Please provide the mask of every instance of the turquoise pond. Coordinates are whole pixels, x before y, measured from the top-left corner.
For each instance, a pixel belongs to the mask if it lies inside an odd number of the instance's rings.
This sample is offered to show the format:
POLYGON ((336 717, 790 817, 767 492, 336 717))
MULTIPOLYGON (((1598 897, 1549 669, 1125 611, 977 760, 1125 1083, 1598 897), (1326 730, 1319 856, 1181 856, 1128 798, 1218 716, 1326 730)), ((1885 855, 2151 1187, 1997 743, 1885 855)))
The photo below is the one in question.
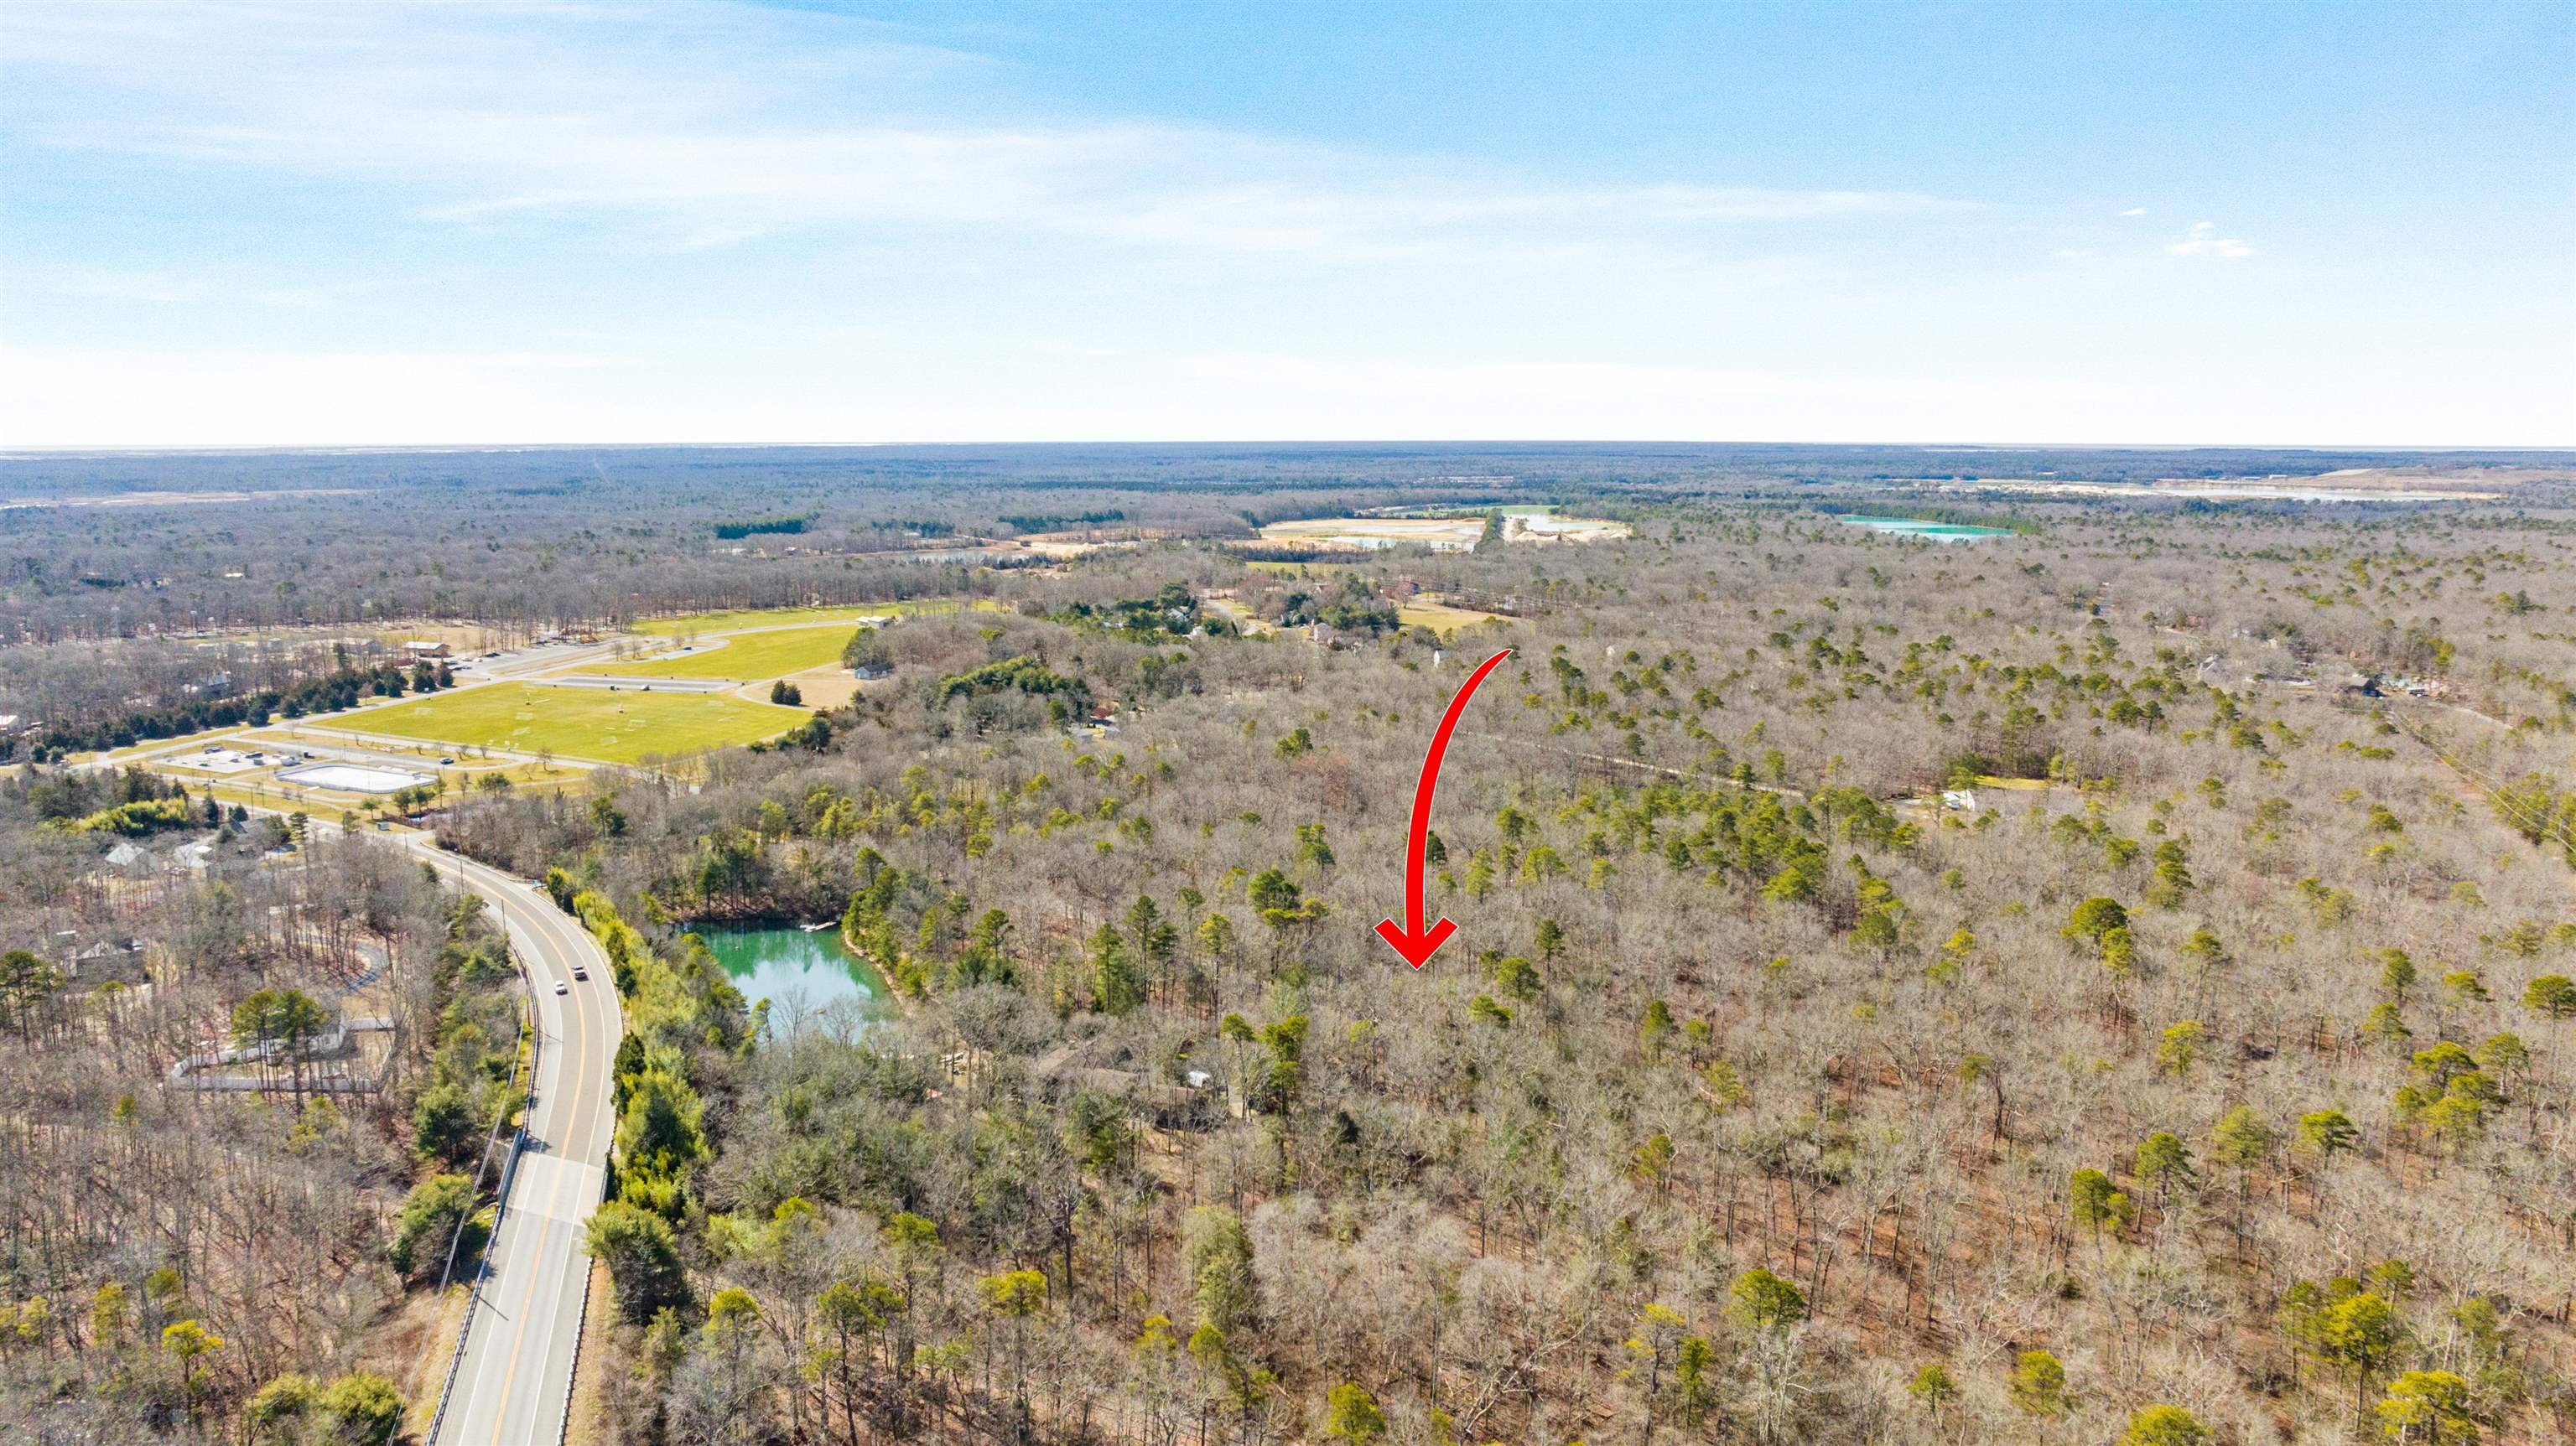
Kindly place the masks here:
POLYGON ((884 998, 887 987, 870 965, 843 946, 837 927, 808 932, 792 925, 751 926, 704 924, 693 927, 750 1003, 770 998, 774 1015, 782 1019, 791 1008, 809 1014, 852 999, 870 1005, 884 998))
POLYGON ((1834 520, 1845 525, 1865 527, 1883 534, 1919 537, 1941 541, 1964 541, 2013 535, 2009 530, 1970 525, 1933 522, 1920 519, 1859 514, 1836 515, 1834 520))

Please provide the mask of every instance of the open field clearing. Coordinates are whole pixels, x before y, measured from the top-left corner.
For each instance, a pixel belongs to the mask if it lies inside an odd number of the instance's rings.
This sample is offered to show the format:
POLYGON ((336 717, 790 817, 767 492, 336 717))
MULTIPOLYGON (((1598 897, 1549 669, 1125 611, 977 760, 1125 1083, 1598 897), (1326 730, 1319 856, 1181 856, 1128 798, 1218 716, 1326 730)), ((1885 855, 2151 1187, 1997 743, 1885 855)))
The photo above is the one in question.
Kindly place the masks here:
MULTIPOLYGON (((1441 516, 1404 516, 1382 515, 1284 521, 1261 528, 1264 540, 1363 550, 1375 550, 1416 544, 1437 551, 1471 551, 1484 533, 1486 513, 1441 516)), ((1492 509, 1501 515, 1505 543, 1607 540, 1631 536, 1632 528, 1621 522, 1560 516, 1549 506, 1523 506, 1492 509)))
MULTIPOLYGON (((826 710, 846 706, 863 691, 860 681, 836 662, 830 665, 788 675, 784 680, 799 690, 802 700, 800 706, 809 710, 826 710)), ((735 690, 735 695, 756 701, 765 701, 769 683, 755 682, 735 690)))
POLYGON ((680 754, 765 740, 789 731, 811 715, 804 710, 748 701, 725 694, 682 694, 549 688, 525 683, 506 683, 434 696, 351 715, 339 721, 354 731, 449 744, 487 746, 525 752, 545 751, 612 762, 635 762, 649 754, 680 754))
POLYGON ((1248 636, 1257 636, 1277 632, 1276 626, 1260 619, 1231 597, 1213 597, 1202 600, 1204 607, 1248 636))
MULTIPOLYGON (((754 628, 787 627, 800 624, 817 624, 926 613, 959 611, 959 604, 954 598, 911 602, 774 609, 740 609, 635 620, 625 630, 643 636, 674 636, 734 632, 754 628)), ((978 602, 976 608, 987 609, 992 605, 978 602)))
POLYGON ((874 604, 853 606, 796 608, 772 610, 734 610, 635 620, 625 630, 641 636, 685 636, 738 631, 751 628, 792 626, 797 624, 854 623, 862 619, 892 617, 923 608, 894 604, 874 604))
POLYGON ((456 655, 453 661, 461 662, 486 650, 503 648, 510 640, 503 632, 474 624, 428 620, 416 620, 374 630, 373 636, 391 653, 400 656, 406 643, 417 641, 439 642, 448 645, 456 655))
POLYGON ((1415 544, 1442 551, 1470 551, 1484 531, 1482 518, 1369 518, 1347 517, 1288 521, 1262 527, 1261 536, 1270 541, 1319 544, 1363 551, 1415 544))
POLYGON ((1506 509, 1504 522, 1506 542, 1582 542, 1625 538, 1633 535, 1633 528, 1625 522, 1558 516, 1546 510, 1522 512, 1506 509))
POLYGON ((682 656, 621 663, 595 664, 582 667, 583 673, 618 676, 725 679, 744 682, 766 680, 835 664, 855 631, 855 624, 833 624, 819 627, 743 633, 682 656))
POLYGON ((1398 606, 1399 621, 1404 625, 1425 627, 1446 635, 1466 626, 1498 620, 1496 614, 1456 607, 1424 597, 1419 596, 1398 606))

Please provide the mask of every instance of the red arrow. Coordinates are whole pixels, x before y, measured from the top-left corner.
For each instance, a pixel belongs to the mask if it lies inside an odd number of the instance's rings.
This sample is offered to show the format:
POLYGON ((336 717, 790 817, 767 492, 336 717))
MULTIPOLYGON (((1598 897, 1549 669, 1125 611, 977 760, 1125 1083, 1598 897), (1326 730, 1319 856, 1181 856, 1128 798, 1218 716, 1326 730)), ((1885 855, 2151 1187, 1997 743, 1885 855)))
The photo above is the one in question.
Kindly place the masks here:
POLYGON ((1453 732, 1475 690, 1513 651, 1506 648, 1482 664, 1458 690, 1432 737, 1419 780, 1412 814, 1406 880, 1407 926, 1389 918, 1376 926, 1376 932, 1417 971, 1422 968, 1456 930, 1453 922, 1444 916, 1426 929, 1423 924, 1425 909, 1425 868, 1430 815, 1440 767, 1453 732))

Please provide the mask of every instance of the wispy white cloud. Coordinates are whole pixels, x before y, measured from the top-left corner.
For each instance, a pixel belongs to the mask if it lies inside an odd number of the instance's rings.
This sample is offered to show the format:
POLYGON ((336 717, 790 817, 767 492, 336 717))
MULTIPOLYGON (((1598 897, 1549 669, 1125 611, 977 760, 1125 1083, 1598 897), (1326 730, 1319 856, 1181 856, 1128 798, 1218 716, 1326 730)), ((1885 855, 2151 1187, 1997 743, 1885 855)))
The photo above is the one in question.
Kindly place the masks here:
POLYGON ((718 247, 781 232, 929 228, 1075 238, 1105 243, 1355 261, 1579 247, 1709 247, 1747 229, 1926 219, 1972 208, 1922 192, 1672 185, 1572 186, 1453 161, 1294 143, 1239 132, 1148 123, 1045 120, 995 126, 928 118, 873 99, 919 73, 972 62, 841 27, 789 43, 733 17, 715 27, 699 12, 506 11, 361 9, 402 24, 353 24, 350 14, 290 8, 268 26, 161 9, 143 26, 126 12, 44 9, 12 35, 24 83, 87 103, 35 106, 24 135, 37 144, 370 182, 419 198, 414 214, 437 223, 497 226, 532 217, 606 218, 646 224, 676 248, 718 247), (699 34, 732 52, 720 67, 686 43, 699 34), (140 90, 150 105, 96 103, 140 90))
MULTIPOLYGON (((2252 242, 2160 206, 2150 226, 2105 233, 2098 212, 1944 194, 1982 181, 1842 182, 1805 146, 1764 153, 1774 187, 1731 187, 1722 161, 1652 173, 1563 159, 1515 165, 1502 147, 1443 157, 1385 147, 1363 117, 1317 124, 1337 146, 1203 123, 1185 87, 1121 88, 1162 115, 1055 98, 1078 78, 935 48, 812 7, 659 5, 74 5, 1 0, 8 7, 0 132, 10 166, 0 430, 15 445, 638 441, 842 441, 1481 436, 2564 443, 2569 363, 2541 308, 2451 307, 2424 262, 2412 293, 2368 269, 2284 271, 2265 287, 2173 284, 2251 275, 2252 242), (2318 316, 2371 316, 2380 349, 2314 349, 2318 316)), ((2224 224, 2306 257, 2319 245, 2270 207, 2224 224)), ((1925 178, 1994 174, 1924 151, 1925 178)), ((2037 172, 2034 194, 2080 194, 2079 178, 2037 172)))
POLYGON ((2169 245, 2166 250, 2174 256, 2241 259, 2255 255, 2254 248, 2241 239, 2218 236, 2213 222, 2204 220, 2193 223, 2186 237, 2169 245))

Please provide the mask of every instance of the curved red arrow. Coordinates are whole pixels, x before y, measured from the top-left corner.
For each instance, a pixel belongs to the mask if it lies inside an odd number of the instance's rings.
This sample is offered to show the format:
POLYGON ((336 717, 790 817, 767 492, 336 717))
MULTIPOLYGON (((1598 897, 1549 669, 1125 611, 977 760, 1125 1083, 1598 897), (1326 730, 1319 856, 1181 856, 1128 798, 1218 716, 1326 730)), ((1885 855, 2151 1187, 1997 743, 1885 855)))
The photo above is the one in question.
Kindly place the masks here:
POLYGON ((1407 925, 1400 925, 1390 917, 1376 926, 1376 932, 1415 969, 1421 969, 1456 930, 1453 922, 1444 916, 1425 929, 1425 868, 1430 816, 1438 775, 1450 738, 1475 690, 1513 651, 1506 648, 1482 664, 1458 690, 1431 739, 1417 787, 1411 821, 1406 880, 1407 925))

